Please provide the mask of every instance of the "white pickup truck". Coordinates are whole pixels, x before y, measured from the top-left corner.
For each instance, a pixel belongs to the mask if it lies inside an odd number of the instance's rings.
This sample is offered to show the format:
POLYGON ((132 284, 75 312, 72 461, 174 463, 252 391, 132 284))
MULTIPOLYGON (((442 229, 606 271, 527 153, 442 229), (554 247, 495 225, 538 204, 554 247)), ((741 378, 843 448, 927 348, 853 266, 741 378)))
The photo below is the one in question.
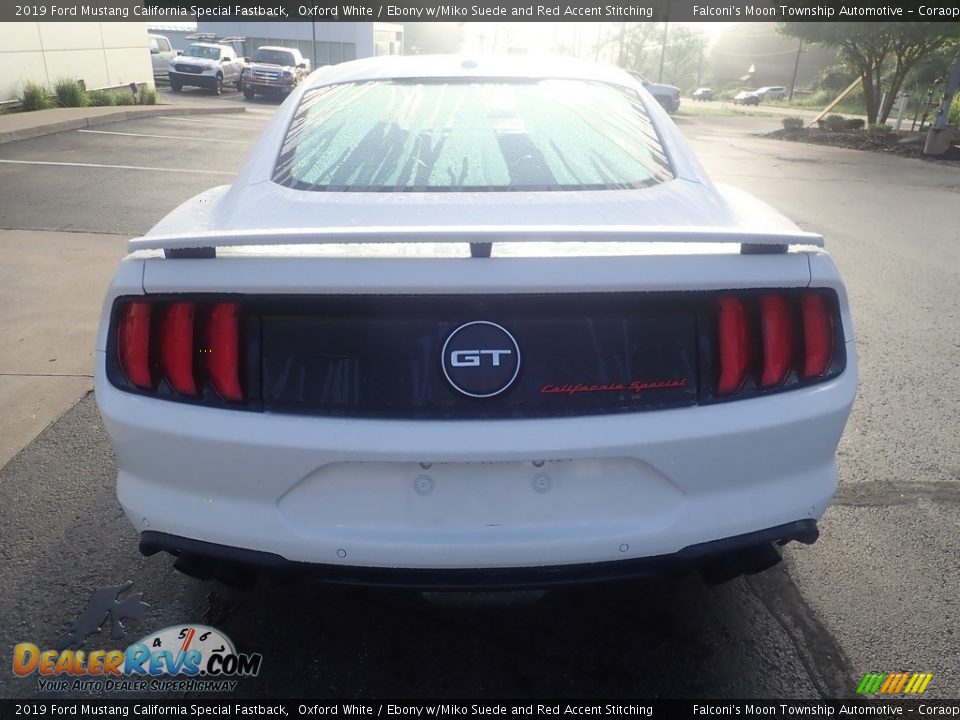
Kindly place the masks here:
POLYGON ((235 85, 239 90, 242 80, 242 74, 247 62, 230 46, 201 42, 190 45, 182 54, 171 61, 168 73, 171 89, 177 93, 185 86, 202 87, 213 91, 218 95, 222 94, 224 85, 228 83, 235 85))
POLYGON ((177 54, 166 36, 151 33, 148 37, 149 45, 151 56, 151 62, 155 79, 167 79, 169 71, 170 62, 176 58, 177 54))

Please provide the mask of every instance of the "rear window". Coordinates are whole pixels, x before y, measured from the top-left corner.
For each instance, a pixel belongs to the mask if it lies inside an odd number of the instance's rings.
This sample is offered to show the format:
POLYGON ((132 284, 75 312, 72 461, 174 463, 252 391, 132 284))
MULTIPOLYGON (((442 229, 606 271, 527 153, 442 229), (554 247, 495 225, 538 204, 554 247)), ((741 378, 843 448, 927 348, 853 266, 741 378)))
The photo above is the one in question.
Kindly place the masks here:
POLYGON ((510 81, 494 80, 425 80, 416 79, 337 84, 316 89, 304 94, 284 140, 273 177, 275 182, 291 188, 315 191, 526 191, 640 188, 673 178, 665 152, 635 90, 603 83, 572 80, 510 81))

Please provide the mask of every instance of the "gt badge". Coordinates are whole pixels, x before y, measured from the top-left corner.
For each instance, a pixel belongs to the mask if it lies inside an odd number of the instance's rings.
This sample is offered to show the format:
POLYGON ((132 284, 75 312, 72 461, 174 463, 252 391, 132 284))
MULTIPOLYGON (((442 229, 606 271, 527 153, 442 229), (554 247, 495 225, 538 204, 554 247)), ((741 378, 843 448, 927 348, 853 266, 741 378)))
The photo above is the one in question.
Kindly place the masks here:
POLYGON ((514 337, 502 326, 486 321, 473 321, 460 326, 451 333, 444 344, 442 351, 442 364, 444 375, 453 388, 465 395, 477 398, 493 397, 502 393, 512 385, 518 375, 520 366, 520 349, 514 337))

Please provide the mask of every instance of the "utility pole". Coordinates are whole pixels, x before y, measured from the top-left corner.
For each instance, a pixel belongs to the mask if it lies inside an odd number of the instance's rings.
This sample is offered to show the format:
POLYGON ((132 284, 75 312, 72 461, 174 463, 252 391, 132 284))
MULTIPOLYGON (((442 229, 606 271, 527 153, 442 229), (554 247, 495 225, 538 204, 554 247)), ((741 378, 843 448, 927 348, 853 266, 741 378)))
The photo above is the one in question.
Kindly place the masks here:
POLYGON ((625 67, 625 44, 626 26, 626 22, 621 23, 619 42, 619 60, 618 64, 620 68, 625 67))
POLYGON ((792 102, 798 73, 799 63, 803 47, 803 40, 800 38, 798 45, 793 72, 792 78, 789 91, 788 102, 792 102))
POLYGON ((317 70, 317 59, 316 36, 316 22, 311 20, 312 38, 312 63, 311 70, 317 70))
POLYGON ((662 84, 663 78, 663 74, 667 44, 669 22, 664 22, 664 32, 662 40, 662 46, 659 69, 658 78, 657 82, 662 84))
POLYGON ((699 41, 699 54, 698 63, 697 80, 696 85, 699 87, 702 83, 702 76, 703 54, 703 36, 701 33, 699 41))

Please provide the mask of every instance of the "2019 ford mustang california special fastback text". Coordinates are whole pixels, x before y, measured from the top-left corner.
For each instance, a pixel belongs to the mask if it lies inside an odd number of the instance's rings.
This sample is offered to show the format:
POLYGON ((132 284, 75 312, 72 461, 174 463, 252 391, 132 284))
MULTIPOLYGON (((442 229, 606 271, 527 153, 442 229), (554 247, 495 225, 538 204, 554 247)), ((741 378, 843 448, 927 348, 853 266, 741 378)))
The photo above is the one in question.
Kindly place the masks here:
POLYGON ((423 587, 523 587, 698 567, 719 580, 763 569, 778 560, 777 543, 810 542, 839 482, 835 453, 857 389, 855 345, 843 283, 821 240, 743 192, 711 182, 660 105, 625 71, 575 61, 413 56, 356 61, 315 71, 281 106, 234 183, 191 199, 130 245, 105 299, 96 355, 96 394, 119 463, 118 496, 148 555, 167 550, 184 573, 233 581, 259 570, 303 572, 331 580, 394 583, 423 587))

